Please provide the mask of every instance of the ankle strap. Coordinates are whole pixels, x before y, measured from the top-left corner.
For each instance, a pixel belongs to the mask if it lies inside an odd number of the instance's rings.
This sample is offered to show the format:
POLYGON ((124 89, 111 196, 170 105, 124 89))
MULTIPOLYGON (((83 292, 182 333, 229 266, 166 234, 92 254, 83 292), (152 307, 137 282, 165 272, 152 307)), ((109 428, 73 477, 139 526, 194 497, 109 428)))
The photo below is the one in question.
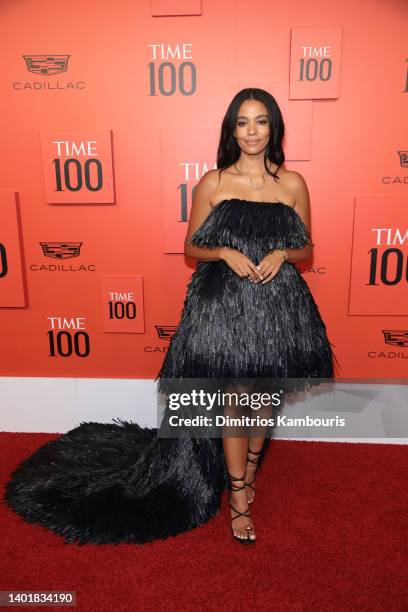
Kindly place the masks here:
POLYGON ((248 447, 248 453, 255 455, 256 457, 251 459, 248 455, 247 458, 247 462, 249 462, 255 465, 258 463, 259 457, 262 451, 262 449, 259 451, 255 451, 257 452, 251 451, 248 447))
MULTIPOLYGON (((232 521, 240 517, 240 516, 244 516, 250 518, 249 509, 249 508, 242 512, 238 511, 230 502, 230 506, 231 508, 237 515, 231 518, 231 522, 232 521)), ((247 527, 247 529, 250 529, 250 527, 247 527)))
POLYGON ((233 491, 239 491, 245 489, 245 474, 241 478, 237 478, 228 473, 228 477, 230 478, 230 490, 233 491), (233 482, 238 482, 238 481, 240 481, 244 483, 241 487, 233 482))

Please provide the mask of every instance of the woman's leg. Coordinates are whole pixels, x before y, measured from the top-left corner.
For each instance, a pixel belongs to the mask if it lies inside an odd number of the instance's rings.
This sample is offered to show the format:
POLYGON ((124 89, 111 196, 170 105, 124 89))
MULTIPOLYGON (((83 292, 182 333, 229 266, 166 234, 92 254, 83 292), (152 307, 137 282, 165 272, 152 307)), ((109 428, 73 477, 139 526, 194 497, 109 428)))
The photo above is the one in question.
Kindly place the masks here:
MULTIPOLYGON (((246 427, 226 425, 223 429, 223 446, 225 461, 230 481, 231 526, 235 536, 245 539, 249 537, 252 540, 256 539, 255 530, 250 516, 240 516, 237 513, 244 512, 249 515, 249 509, 247 498, 245 483, 248 446, 248 437, 246 434, 250 430, 246 427)), ((224 407, 224 416, 231 418, 240 418, 243 412, 232 399, 231 403, 224 407)), ((242 388, 229 386, 226 391, 229 393, 238 393, 242 392, 242 388)))
MULTIPOLYGON (((255 476, 262 450, 269 427, 266 423, 270 421, 273 416, 272 406, 267 403, 264 405, 258 405, 256 409, 252 411, 252 417, 258 417, 259 420, 257 425, 253 425, 248 433, 248 453, 246 465, 246 474, 245 478, 247 498, 249 505, 254 501, 256 481, 255 476)), ((254 384, 253 393, 255 398, 255 389, 262 392, 262 389, 254 384)))
POLYGON ((243 438, 223 437, 223 445, 226 464, 231 481, 230 502, 232 506, 231 511, 232 527, 234 535, 243 538, 255 539, 256 535, 251 516, 238 516, 238 513, 243 512, 249 514, 249 508, 247 498, 245 483, 246 465, 248 446, 248 438, 243 438))
POLYGON ((250 504, 254 501, 255 489, 256 483, 255 476, 260 455, 264 443, 265 435, 256 437, 251 435, 248 439, 248 452, 246 460, 246 469, 245 478, 247 499, 250 504))

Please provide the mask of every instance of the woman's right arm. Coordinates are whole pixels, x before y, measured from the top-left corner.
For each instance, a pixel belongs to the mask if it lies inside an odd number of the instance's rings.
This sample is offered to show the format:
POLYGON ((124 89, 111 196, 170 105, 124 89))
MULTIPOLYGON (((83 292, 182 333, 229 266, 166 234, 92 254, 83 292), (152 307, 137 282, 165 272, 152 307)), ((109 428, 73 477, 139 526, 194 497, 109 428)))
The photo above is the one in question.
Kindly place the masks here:
POLYGON ((191 237, 194 233, 203 223, 212 210, 210 199, 215 190, 217 183, 217 171, 209 171, 203 176, 195 187, 187 232, 184 243, 184 252, 186 256, 203 261, 217 261, 223 259, 222 255, 226 247, 217 247, 213 248, 205 247, 198 247, 188 244, 191 237))

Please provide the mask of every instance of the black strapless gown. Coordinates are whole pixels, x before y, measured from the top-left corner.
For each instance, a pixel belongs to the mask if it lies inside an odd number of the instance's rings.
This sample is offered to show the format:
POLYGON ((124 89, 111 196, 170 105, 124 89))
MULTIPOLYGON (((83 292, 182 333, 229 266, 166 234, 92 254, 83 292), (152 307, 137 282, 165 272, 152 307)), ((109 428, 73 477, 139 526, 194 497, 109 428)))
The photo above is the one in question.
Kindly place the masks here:
MULTIPOLYGON (((6 485, 3 502, 28 522, 41 525, 63 536, 65 543, 141 543, 176 535, 206 522, 219 512, 222 494, 228 485, 221 438, 159 438, 156 429, 143 428, 135 423, 116 418, 114 423, 85 422, 41 447, 17 466, 6 485)), ((276 277, 266 284, 254 284, 238 276, 222 261, 198 262, 189 284, 180 322, 156 379, 158 392, 167 394, 170 379, 207 378, 292 378, 308 380, 307 388, 319 383, 321 378, 333 380, 335 355, 317 306, 307 285, 294 264, 285 261, 276 277)), ((269 250, 280 247, 299 248, 306 245, 309 235, 307 229, 294 209, 282 202, 272 203, 254 202, 235 198, 220 202, 190 239, 195 246, 212 247, 226 245, 241 251, 257 263, 269 250)), ((261 465, 270 440, 266 438, 260 461, 261 465)))

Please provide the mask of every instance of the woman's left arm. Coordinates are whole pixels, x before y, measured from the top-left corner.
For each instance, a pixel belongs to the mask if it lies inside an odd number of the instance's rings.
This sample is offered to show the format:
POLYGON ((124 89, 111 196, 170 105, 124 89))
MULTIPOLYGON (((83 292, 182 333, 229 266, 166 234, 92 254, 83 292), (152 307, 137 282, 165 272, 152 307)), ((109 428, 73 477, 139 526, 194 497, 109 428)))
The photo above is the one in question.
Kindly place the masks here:
MULTIPOLYGON (((309 260, 312 254, 313 247, 313 243, 309 240, 307 245, 301 248, 288 248, 283 251, 279 249, 275 249, 266 254, 264 258, 259 263, 258 268, 262 275, 262 279, 252 281, 255 283, 259 283, 263 284, 272 280, 278 273, 285 261, 293 263, 309 260)), ((293 208, 305 225, 310 235, 310 197, 306 183, 302 175, 296 172, 291 172, 291 187, 295 197, 295 204, 293 208)))
MULTIPOLYGON (((311 231, 310 208, 310 198, 307 185, 302 175, 297 172, 292 172, 291 179, 293 192, 295 196, 295 204, 294 209, 302 220, 309 232, 311 231)), ((313 244, 309 241, 305 247, 299 248, 291 248, 285 249, 287 254, 286 261, 293 262, 308 261, 312 254, 313 244)))

